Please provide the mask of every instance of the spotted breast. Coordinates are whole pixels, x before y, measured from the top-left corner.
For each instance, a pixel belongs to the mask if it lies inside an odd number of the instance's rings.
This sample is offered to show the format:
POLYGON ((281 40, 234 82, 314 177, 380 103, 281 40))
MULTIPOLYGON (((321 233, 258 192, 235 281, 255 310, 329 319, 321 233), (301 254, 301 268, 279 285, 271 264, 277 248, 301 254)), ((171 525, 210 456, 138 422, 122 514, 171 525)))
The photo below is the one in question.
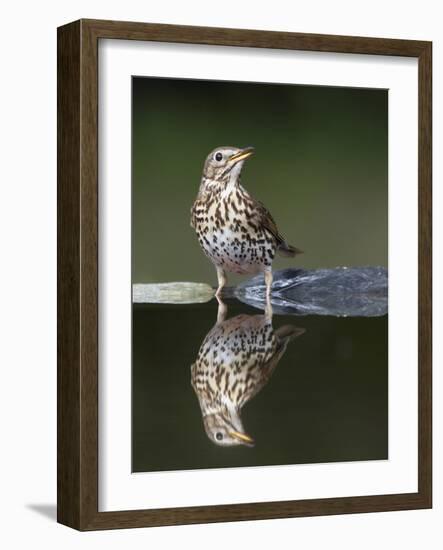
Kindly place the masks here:
POLYGON ((264 267, 271 266, 275 255, 277 243, 274 236, 258 223, 254 214, 254 205, 248 193, 244 188, 239 187, 224 194, 220 192, 216 193, 207 200, 196 201, 193 212, 193 224, 197 234, 199 242, 206 256, 216 265, 229 272, 241 274, 253 274, 263 271, 264 267))

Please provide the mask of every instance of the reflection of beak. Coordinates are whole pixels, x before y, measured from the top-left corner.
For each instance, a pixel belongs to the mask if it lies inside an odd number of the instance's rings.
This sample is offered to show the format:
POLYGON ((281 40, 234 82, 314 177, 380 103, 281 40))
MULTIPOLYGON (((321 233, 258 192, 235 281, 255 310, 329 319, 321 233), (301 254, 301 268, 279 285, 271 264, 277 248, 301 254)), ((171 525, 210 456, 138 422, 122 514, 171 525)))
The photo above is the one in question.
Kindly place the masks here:
POLYGON ((230 162, 234 163, 234 164, 242 160, 244 160, 248 158, 254 154, 254 148, 252 147, 247 147, 236 153, 229 158, 230 162))
POLYGON ((248 435, 240 432, 234 431, 233 431, 229 434, 233 437, 238 440, 242 443, 244 443, 248 445, 254 445, 254 440, 248 435))

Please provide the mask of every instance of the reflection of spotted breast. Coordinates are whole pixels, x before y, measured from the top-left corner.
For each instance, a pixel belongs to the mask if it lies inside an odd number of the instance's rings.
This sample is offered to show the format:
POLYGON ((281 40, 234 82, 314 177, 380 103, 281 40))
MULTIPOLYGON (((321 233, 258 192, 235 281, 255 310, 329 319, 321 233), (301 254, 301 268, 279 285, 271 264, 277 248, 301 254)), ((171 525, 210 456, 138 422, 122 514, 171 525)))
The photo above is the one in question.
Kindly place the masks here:
POLYGON ((208 258, 216 265, 230 272, 254 274, 271 265, 275 254, 277 243, 275 237, 261 225, 254 220, 253 213, 254 206, 245 190, 237 188, 224 196, 220 193, 213 193, 209 199, 196 201, 193 210, 192 223, 196 230, 200 244, 208 258))
POLYGON ((276 352, 278 342, 273 330, 271 322, 266 320, 261 314, 256 316, 240 315, 216 325, 207 335, 199 351, 197 359, 192 372, 192 382, 196 391, 206 403, 229 401, 240 407, 255 395, 268 380, 270 373, 266 367, 276 352))

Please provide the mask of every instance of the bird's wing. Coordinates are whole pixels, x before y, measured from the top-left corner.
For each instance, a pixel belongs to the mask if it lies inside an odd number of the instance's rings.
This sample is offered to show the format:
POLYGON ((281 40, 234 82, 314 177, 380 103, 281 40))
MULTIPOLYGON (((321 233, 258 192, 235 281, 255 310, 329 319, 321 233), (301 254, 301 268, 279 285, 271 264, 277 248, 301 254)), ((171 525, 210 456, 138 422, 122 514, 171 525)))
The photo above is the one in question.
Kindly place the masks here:
POLYGON ((269 233, 275 238, 277 247, 281 254, 288 257, 292 257, 303 252, 301 250, 291 245, 290 245, 279 231, 275 221, 270 213, 261 201, 253 200, 253 206, 252 210, 254 213, 253 217, 256 221, 254 223, 269 233))
POLYGON ((195 230, 197 223, 196 225, 197 207, 199 204, 198 198, 192 206, 190 211, 191 215, 190 222, 191 228, 192 226, 195 230))
POLYGON ((191 385, 196 392, 197 392, 195 384, 195 380, 197 375, 198 366, 197 368, 197 362, 194 362, 191 366, 190 371, 191 369, 191 385))
POLYGON ((248 390, 244 395, 239 406, 242 407, 247 402, 257 395, 268 382, 280 359, 284 352, 279 352, 278 350, 274 350, 266 362, 263 357, 255 361, 252 369, 252 365, 248 365, 251 378, 251 381, 248 385, 248 390))
POLYGON ((285 242, 284 237, 280 234, 278 229, 276 223, 271 214, 263 204, 259 200, 254 200, 254 207, 253 209, 255 221, 265 230, 272 234, 276 240, 278 245, 279 245, 285 242))

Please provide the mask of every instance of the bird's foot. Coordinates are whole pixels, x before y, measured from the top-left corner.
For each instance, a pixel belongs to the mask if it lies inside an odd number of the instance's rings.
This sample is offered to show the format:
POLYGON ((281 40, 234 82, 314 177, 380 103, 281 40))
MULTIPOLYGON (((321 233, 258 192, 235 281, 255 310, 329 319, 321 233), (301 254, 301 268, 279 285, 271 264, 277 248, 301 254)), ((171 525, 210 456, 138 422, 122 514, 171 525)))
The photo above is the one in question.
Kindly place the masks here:
POLYGON ((216 291, 215 293, 215 297, 219 300, 220 297, 221 299, 223 288, 222 286, 219 286, 216 291))
POLYGON ((218 299, 222 294, 223 287, 225 286, 227 280, 226 275, 222 268, 217 267, 216 269, 217 271, 218 287, 216 292, 215 295, 218 299))

